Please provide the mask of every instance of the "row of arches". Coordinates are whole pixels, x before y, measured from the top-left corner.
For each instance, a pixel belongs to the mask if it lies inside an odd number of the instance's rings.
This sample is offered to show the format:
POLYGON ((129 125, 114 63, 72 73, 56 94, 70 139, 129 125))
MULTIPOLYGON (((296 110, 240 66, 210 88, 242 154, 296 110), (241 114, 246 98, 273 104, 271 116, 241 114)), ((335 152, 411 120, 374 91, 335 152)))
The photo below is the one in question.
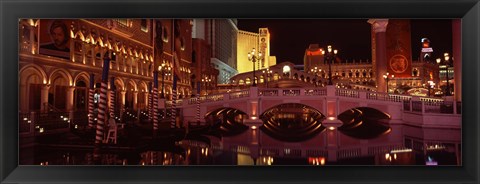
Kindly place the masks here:
MULTIPOLYGON (((260 118, 263 122, 263 125, 259 127, 262 131, 271 137, 282 141, 293 142, 309 139, 328 128, 332 131, 331 127, 326 127, 322 122, 326 117, 319 111, 313 107, 297 103, 283 103, 270 108, 261 114, 260 118)), ((369 139, 388 134, 391 130, 390 126, 383 121, 390 119, 390 115, 376 109, 368 107, 356 107, 345 111, 339 114, 337 118, 342 121, 342 125, 337 129, 348 136, 360 139, 369 139)), ((235 135, 242 132, 230 130, 227 127, 241 127, 235 129, 244 131, 248 128, 242 124, 243 120, 238 121, 236 117, 244 117, 242 119, 248 118, 245 112, 231 107, 224 107, 210 111, 205 117, 208 121, 214 121, 214 124, 220 124, 221 128, 226 136, 233 133, 235 135)))
MULTIPOLYGON (((58 110, 72 111, 75 110, 87 110, 89 85, 91 78, 88 72, 74 72, 64 69, 57 68, 48 70, 35 64, 27 64, 21 68, 19 72, 20 78, 20 111, 25 112, 44 110, 52 108, 58 110)), ((124 107, 135 109, 139 108, 142 109, 147 108, 148 100, 148 81, 129 79, 121 77, 113 77, 113 87, 111 82, 108 84, 110 91, 115 91, 117 109, 124 107)), ((189 97, 192 93, 187 87, 181 86, 178 89, 179 98, 189 97)), ((97 94, 101 81, 101 74, 95 74, 93 83, 97 94)), ((166 97, 171 99, 172 89, 171 85, 166 85, 164 89, 164 93, 166 97)), ((161 90, 161 85, 158 89, 161 90)))

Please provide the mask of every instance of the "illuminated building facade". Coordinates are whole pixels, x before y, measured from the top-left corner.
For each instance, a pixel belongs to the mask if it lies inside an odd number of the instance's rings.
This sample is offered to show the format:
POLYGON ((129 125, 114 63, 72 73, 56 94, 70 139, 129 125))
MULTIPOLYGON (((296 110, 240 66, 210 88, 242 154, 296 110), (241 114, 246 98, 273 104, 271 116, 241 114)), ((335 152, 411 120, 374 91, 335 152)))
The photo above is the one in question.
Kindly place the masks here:
MULTIPOLYGON (((82 112, 87 111, 89 84, 93 84, 95 93, 99 92, 99 84, 102 76, 103 58, 107 56, 111 59, 108 80, 109 92, 115 95, 108 95, 108 104, 113 103, 117 114, 121 114, 125 111, 131 111, 147 109, 150 86, 153 81, 153 70, 160 70, 154 66, 174 67, 173 55, 177 55, 176 68, 175 72, 178 77, 177 91, 179 99, 192 95, 191 79, 192 47, 192 24, 190 20, 176 20, 175 27, 172 19, 78 19, 72 20, 64 19, 60 20, 48 19, 21 19, 19 23, 20 42, 19 57, 20 97, 19 112, 25 112, 37 111, 44 112, 51 111, 82 112), (111 102, 111 96, 115 96, 115 100, 111 102), (157 48, 161 48, 163 52, 159 53, 157 48), (174 41, 177 47, 172 46, 174 41)), ((171 98, 173 78, 171 74, 172 70, 163 70, 157 80, 165 85, 164 91, 166 98, 171 98)))
POLYGON ((253 71, 253 63, 248 59, 248 55, 254 47, 257 52, 262 52, 262 59, 260 62, 256 62, 255 65, 256 70, 259 70, 267 68, 276 64, 276 58, 270 55, 270 34, 267 28, 259 28, 259 32, 257 33, 239 30, 237 38, 237 67, 238 73, 243 73, 253 71))
MULTIPOLYGON (((373 68, 373 63, 368 60, 363 61, 361 60, 343 60, 339 58, 331 65, 332 73, 332 78, 335 84, 341 87, 357 89, 363 89, 373 91, 377 91, 376 82, 375 84, 376 78, 373 68)), ((407 90, 418 88, 424 88, 424 84, 431 80, 437 83, 439 78, 438 73, 438 65, 430 61, 415 61, 411 64, 412 68, 411 73, 409 77, 395 77, 389 81, 388 85, 390 93, 411 93, 407 90)), ((328 78, 328 64, 324 62, 322 51, 324 49, 319 47, 318 44, 312 44, 306 49, 304 57, 305 72, 315 74, 320 81, 325 85, 328 78)), ((422 89, 420 94, 417 89, 416 94, 420 95, 426 95, 427 93, 422 89)))

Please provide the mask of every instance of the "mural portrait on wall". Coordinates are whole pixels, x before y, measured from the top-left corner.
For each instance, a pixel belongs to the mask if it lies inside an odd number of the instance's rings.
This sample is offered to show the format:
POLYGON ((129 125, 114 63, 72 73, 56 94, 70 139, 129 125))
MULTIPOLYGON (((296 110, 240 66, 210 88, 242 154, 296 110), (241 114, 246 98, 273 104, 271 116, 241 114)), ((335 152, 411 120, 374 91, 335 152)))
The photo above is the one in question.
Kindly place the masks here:
POLYGON ((67 59, 71 58, 70 57, 70 31, 66 20, 56 20, 47 19, 41 20, 40 35, 40 46, 39 53, 41 54, 59 57, 67 59))

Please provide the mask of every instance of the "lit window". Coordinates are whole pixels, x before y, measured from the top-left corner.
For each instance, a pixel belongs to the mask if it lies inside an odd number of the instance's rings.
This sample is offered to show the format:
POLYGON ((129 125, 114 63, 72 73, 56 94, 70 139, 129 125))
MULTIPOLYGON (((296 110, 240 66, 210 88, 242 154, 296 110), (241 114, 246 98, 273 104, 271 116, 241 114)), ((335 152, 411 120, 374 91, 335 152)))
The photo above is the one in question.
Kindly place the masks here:
POLYGON ((290 68, 288 65, 285 65, 283 68, 283 73, 289 73, 291 69, 290 68))
POLYGON ((148 32, 148 23, 147 19, 141 19, 141 30, 145 32, 148 32))

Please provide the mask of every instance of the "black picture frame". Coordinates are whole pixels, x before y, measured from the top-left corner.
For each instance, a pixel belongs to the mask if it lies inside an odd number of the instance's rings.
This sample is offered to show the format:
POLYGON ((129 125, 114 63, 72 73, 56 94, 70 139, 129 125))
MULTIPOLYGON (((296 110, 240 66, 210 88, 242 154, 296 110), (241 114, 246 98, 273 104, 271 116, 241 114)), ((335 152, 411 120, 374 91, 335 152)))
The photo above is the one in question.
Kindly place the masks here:
POLYGON ((359 0, 313 1, 247 0, 241 1, 221 0, 164 0, 160 1, 146 0, 139 1, 77 0, 19 0, 15 1, 1 0, 0 5, 1 18, 0 23, 0 68, 1 72, 0 93, 0 151, 0 183, 454 183, 479 183, 479 141, 478 110, 479 78, 480 24, 480 4, 478 0, 359 0), (462 166, 435 167, 413 166, 400 167, 384 166, 329 166, 325 167, 291 166, 260 167, 244 166, 85 166, 18 166, 18 18, 144 18, 154 18, 292 18, 462 18, 462 49, 463 67, 462 76, 463 84, 462 95, 464 100, 462 114, 462 166))

